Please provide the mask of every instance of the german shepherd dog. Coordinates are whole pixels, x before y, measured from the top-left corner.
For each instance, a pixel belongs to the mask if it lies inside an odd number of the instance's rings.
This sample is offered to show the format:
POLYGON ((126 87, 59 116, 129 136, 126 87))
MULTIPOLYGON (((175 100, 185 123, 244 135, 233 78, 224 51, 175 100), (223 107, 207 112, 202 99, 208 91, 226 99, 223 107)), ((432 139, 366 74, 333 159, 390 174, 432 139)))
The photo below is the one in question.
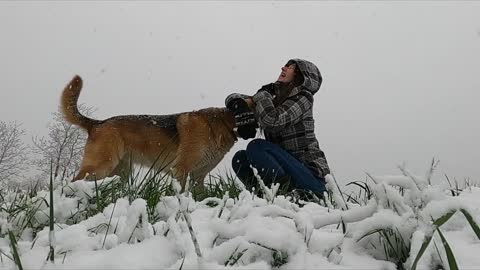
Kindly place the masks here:
POLYGON ((61 109, 66 121, 82 128, 88 132, 88 138, 85 146, 83 159, 78 173, 72 181, 83 179, 88 180, 95 180, 119 174, 126 164, 139 164, 147 166, 151 166, 171 175, 179 181, 184 192, 188 175, 194 181, 202 186, 204 178, 222 159, 231 148, 237 140, 234 115, 227 108, 208 108, 197 111, 166 115, 133 115, 117 116, 104 120, 97 120, 86 117, 79 112, 77 105, 77 101, 83 85, 82 79, 77 75, 64 88, 61 99, 61 109))

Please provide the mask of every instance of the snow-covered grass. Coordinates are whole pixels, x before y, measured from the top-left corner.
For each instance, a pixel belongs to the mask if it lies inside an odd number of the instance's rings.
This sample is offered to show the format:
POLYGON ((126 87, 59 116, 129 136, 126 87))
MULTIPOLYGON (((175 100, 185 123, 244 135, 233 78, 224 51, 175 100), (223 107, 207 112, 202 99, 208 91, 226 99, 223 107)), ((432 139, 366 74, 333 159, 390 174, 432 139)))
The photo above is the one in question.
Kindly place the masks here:
POLYGON ((106 179, 96 183, 80 181, 72 183, 56 179, 51 190, 1 190, 0 195, 0 269, 100 269, 104 268, 125 269, 223 269, 227 268, 244 269, 458 269, 478 269, 480 260, 476 255, 480 250, 480 230, 477 225, 480 218, 480 189, 470 182, 453 186, 431 186, 434 167, 434 163, 424 176, 416 176, 401 166, 399 176, 378 176, 369 174, 365 182, 355 181, 342 188, 332 176, 327 176, 328 193, 322 203, 306 203, 302 208, 285 194, 278 194, 278 186, 267 187, 261 184, 262 198, 248 191, 230 174, 211 181, 202 189, 194 186, 189 193, 179 194, 175 184, 165 176, 149 172, 142 175, 130 172, 125 176, 106 179), (53 261, 47 258, 53 248, 53 261), (54 221, 52 232, 49 227, 49 221, 54 221), (49 214, 53 204, 53 217, 49 214))

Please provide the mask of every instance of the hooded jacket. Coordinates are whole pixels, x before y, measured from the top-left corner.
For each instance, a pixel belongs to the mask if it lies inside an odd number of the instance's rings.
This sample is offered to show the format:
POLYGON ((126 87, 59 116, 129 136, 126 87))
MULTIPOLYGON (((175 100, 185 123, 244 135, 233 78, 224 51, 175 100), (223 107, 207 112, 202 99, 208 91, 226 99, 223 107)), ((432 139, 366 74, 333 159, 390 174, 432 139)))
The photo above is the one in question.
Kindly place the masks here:
POLYGON ((303 163, 319 179, 330 173, 329 167, 324 153, 320 148, 314 132, 313 105, 313 96, 319 89, 322 82, 322 78, 319 70, 313 63, 300 59, 290 59, 296 64, 304 79, 302 84, 294 88, 291 95, 284 100, 281 104, 275 107, 273 101, 273 96, 266 91, 260 91, 252 97, 255 104, 255 113, 259 125, 264 131, 266 140, 270 141, 279 145, 303 163))

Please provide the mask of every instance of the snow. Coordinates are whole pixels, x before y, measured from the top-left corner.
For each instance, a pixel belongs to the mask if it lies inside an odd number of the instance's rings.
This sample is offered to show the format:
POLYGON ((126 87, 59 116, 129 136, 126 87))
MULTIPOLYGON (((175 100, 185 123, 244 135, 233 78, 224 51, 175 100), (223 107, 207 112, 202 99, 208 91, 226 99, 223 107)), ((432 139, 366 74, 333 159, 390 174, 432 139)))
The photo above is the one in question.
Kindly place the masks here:
MULTIPOLYGON (((399 235, 412 247, 404 265, 410 268, 426 236, 433 236, 432 242, 418 263, 418 269, 428 269, 435 263, 447 261, 441 241, 432 224, 434 220, 452 211, 458 211, 440 229, 451 246, 460 269, 477 269, 480 265, 480 241, 459 209, 466 209, 476 221, 480 221, 480 188, 474 187, 465 188, 459 196, 453 197, 442 188, 428 185, 423 177, 397 176, 374 176, 376 184, 372 185, 373 197, 361 206, 344 200, 332 176, 327 180, 334 197, 342 202, 324 206, 312 202, 300 207, 283 196, 275 196, 276 188, 262 187, 267 195, 265 199, 254 196, 244 189, 236 199, 225 194, 222 199, 210 198, 196 203, 188 193, 165 197, 154 207, 159 220, 152 225, 149 221, 146 201, 140 198, 132 201, 122 198, 107 206, 98 214, 78 220, 72 219, 72 215, 85 208, 85 199, 92 194, 92 184, 80 181, 70 184, 71 190, 62 192, 60 188, 54 189, 55 221, 55 263, 45 261, 49 251, 49 239, 52 235, 46 225, 35 237, 30 229, 25 230, 17 245, 23 266, 28 269, 179 269, 182 264, 184 269, 306 269, 396 269, 395 263, 388 260, 381 245, 377 250, 371 246, 381 244, 377 230, 390 230, 399 235), (192 236, 196 239, 202 258, 198 258, 192 236), (193 235, 189 230, 187 221, 191 221, 193 235), (341 221, 346 224, 346 232, 342 231, 341 221), (217 202, 215 207, 208 206, 208 202, 217 202)), ((0 211, 0 225, 4 236, 0 238, 0 269, 12 269, 16 266, 6 255, 11 254, 10 240, 5 232, 16 224, 10 224, 5 212, 0 211)), ((39 192, 32 202, 38 206, 35 216, 42 222, 48 223, 48 206, 40 198, 48 197, 48 192, 39 192)), ((13 202, 13 196, 6 196, 5 203, 13 202)))

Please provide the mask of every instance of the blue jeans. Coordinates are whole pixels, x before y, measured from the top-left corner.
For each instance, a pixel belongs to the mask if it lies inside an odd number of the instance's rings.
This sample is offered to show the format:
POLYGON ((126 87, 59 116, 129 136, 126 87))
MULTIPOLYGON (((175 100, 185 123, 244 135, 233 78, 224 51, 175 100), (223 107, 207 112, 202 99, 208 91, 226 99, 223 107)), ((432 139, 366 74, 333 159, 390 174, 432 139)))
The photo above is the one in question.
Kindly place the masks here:
POLYGON ((267 186, 279 179, 289 178, 290 184, 290 188, 301 189, 321 193, 325 190, 325 179, 315 177, 311 171, 306 166, 285 150, 278 145, 262 139, 255 139, 248 144, 246 150, 241 150, 236 153, 232 160, 232 167, 239 179, 248 186, 256 182, 253 172, 249 165, 251 165, 257 169, 259 175, 267 186))

